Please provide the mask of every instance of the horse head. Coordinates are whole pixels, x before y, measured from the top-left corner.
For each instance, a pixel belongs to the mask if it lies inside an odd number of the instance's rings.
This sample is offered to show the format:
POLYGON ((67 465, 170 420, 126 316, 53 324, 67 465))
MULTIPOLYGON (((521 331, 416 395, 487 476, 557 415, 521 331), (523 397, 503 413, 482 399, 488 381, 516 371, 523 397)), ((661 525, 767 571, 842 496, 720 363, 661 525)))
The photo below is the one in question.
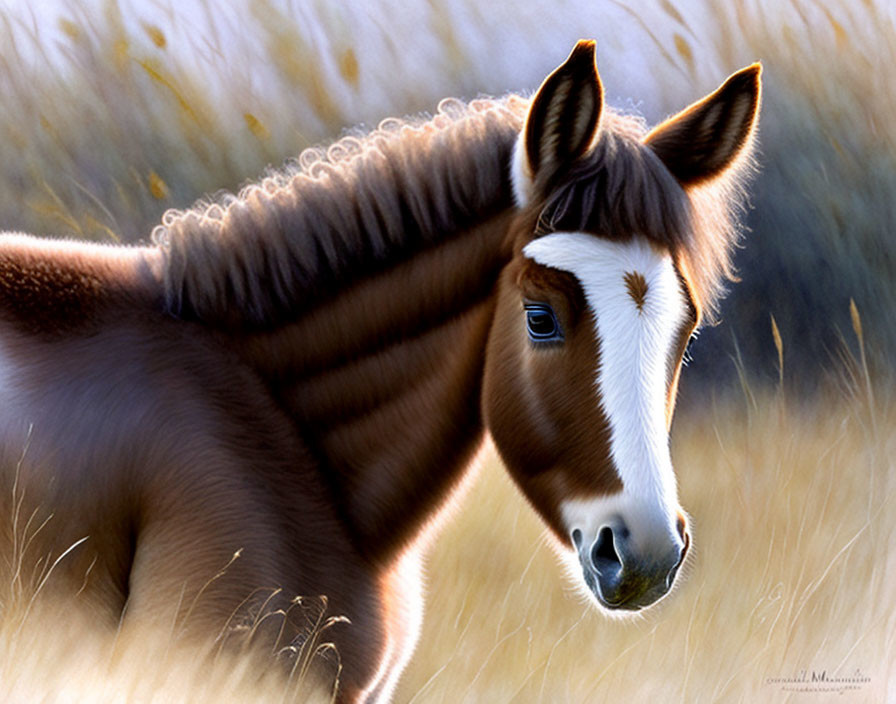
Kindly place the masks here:
POLYGON ((698 209, 700 191, 720 187, 748 161, 760 103, 760 66, 755 64, 732 75, 718 90, 648 132, 626 128, 615 114, 605 109, 593 42, 579 42, 566 61, 547 78, 532 99, 514 152, 513 187, 520 214, 511 232, 513 257, 500 276, 496 310, 487 348, 483 403, 488 429, 511 475, 549 527, 561 551, 596 602, 606 609, 636 611, 651 605, 670 591, 690 546, 688 519, 679 504, 668 437, 684 351, 729 270, 730 235, 713 231, 712 218, 698 209))

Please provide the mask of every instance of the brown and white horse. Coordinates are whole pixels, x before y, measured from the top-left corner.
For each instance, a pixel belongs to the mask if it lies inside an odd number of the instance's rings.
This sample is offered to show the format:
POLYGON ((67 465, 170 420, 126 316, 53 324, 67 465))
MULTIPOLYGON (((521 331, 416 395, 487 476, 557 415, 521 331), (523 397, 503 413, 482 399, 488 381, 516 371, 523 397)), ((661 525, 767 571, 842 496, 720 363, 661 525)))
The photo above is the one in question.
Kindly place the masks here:
MULTIPOLYGON (((582 41, 532 97, 445 103, 429 122, 388 122, 364 138, 348 137, 233 197, 166 215, 150 246, 129 248, 43 240, 13 233, 0 237, 0 432, 0 515, 15 517, 0 534, 4 570, 22 561, 21 524, 53 513, 27 549, 57 563, 43 593, 77 592, 77 605, 111 630, 172 621, 194 636, 210 638, 262 607, 285 610, 292 596, 327 594, 330 612, 349 618, 329 630, 342 662, 338 701, 386 701, 413 649, 422 615, 420 556, 435 518, 463 479, 486 434, 597 604, 608 610, 637 611, 667 595, 689 547, 688 527, 677 498, 667 439, 682 358, 689 337, 716 300, 727 274, 760 100, 760 67, 755 64, 731 76, 719 90, 648 132, 639 120, 605 109, 592 43, 582 41)), ((297 624, 278 624, 270 639, 301 639, 297 624)))

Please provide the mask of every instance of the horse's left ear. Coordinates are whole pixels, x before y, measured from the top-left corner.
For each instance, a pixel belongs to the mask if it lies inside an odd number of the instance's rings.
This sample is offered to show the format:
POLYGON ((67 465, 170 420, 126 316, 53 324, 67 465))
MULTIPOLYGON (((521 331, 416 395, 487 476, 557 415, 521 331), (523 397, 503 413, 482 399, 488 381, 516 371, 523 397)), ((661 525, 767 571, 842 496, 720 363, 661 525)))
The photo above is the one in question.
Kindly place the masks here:
POLYGON ((534 183, 542 187, 550 185, 555 179, 590 149, 596 139, 603 103, 603 91, 595 62, 595 42, 591 40, 579 40, 566 60, 546 78, 532 99, 514 158, 514 184, 519 204, 527 201, 534 183))
POLYGON ((756 63, 733 74, 713 93, 657 126, 643 140, 656 154, 681 184, 686 187, 710 180, 725 171, 751 142, 757 121, 761 97, 761 65, 756 63))

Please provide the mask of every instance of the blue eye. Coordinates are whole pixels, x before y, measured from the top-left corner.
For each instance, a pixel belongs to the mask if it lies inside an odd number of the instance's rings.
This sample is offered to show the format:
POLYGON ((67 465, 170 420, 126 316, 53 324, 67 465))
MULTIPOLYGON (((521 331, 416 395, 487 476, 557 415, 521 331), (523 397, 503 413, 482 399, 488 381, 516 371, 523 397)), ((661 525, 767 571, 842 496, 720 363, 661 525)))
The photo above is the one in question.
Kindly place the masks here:
POLYGON ((527 329, 530 339, 534 342, 542 342, 563 341, 563 335, 554 312, 549 305, 541 303, 526 303, 525 308, 527 329))

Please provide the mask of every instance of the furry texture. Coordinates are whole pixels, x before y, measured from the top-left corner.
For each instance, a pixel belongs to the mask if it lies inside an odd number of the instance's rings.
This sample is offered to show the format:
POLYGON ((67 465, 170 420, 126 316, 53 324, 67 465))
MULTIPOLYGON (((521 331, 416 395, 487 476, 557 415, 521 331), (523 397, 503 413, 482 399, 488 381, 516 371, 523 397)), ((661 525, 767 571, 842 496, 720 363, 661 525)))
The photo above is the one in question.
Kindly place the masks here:
MULTIPOLYGON (((165 293, 168 309, 180 317, 266 327, 291 319, 334 294, 349 281, 375 274, 440 242, 446 234, 465 230, 476 220, 507 209, 529 189, 519 177, 512 182, 509 166, 528 102, 520 97, 510 96, 502 100, 443 101, 436 116, 427 120, 387 120, 367 136, 348 135, 325 149, 306 150, 293 165, 234 195, 225 194, 185 211, 170 210, 152 236, 165 255, 165 293)), ((671 250, 687 272, 700 307, 710 315, 724 290, 724 279, 732 277, 731 254, 740 232, 739 215, 751 162, 752 138, 741 145, 735 160, 713 178, 686 191, 643 140, 648 132, 642 119, 604 109, 595 146, 577 160, 549 190, 540 190, 538 233, 584 231, 611 238, 637 233, 671 250)))
MULTIPOLYGON (((744 143, 725 169, 711 179, 686 189, 672 174, 660 158, 644 141, 649 134, 645 124, 639 117, 609 112, 602 117, 600 134, 594 148, 578 161, 540 206, 538 233, 542 235, 558 232, 586 232, 609 238, 625 239, 636 233, 670 250, 687 273, 694 297, 703 314, 711 319, 724 292, 726 280, 733 278, 732 255, 741 233, 740 218, 747 183, 752 172, 753 140, 744 143)), ((525 186, 516 186, 523 193, 525 186)))
MULTIPOLYGON (((0 409, 0 473, 27 501, 0 489, 0 515, 52 511, 55 520, 31 544, 41 559, 74 548, 54 575, 54 596, 69 589, 103 623, 126 632, 145 621, 172 624, 195 638, 225 637, 262 618, 252 640, 274 649, 303 638, 289 608, 293 595, 327 594, 331 613, 349 617, 327 629, 341 660, 338 702, 385 702, 414 646, 420 620, 418 555, 432 526, 457 493, 488 430, 516 480, 561 543, 569 540, 561 509, 563 500, 617 493, 623 486, 613 460, 610 421, 595 397, 593 379, 600 357, 587 281, 526 259, 522 248, 540 235, 539 224, 603 217, 585 237, 640 244, 670 254, 684 287, 706 290, 683 262, 701 247, 659 215, 692 207, 640 138, 639 122, 604 111, 576 93, 594 77, 593 45, 586 43, 575 50, 563 82, 527 103, 519 98, 445 104, 431 121, 386 123, 366 138, 348 137, 233 197, 167 217, 155 234, 158 248, 102 248, 50 243, 22 236, 0 240, 0 333, 5 394, 0 409), (527 137, 551 141, 536 148, 544 166, 573 154, 568 173, 546 180, 536 172, 527 207, 513 208, 510 160, 527 109, 527 137), (550 302, 565 332, 562 345, 535 346, 526 334, 525 300, 550 302), (565 135, 590 135, 599 116, 596 147, 555 143, 565 135), (575 130, 539 130, 541 121, 571 120, 575 130)), ((666 415, 670 415, 682 344, 668 363, 666 415)), ((0 534, 0 551, 16 552, 20 539, 0 534)))
MULTIPOLYGON (((562 512, 568 532, 580 531, 582 548, 587 555, 605 526, 615 527, 615 547, 632 582, 639 573, 661 572, 663 578, 679 561, 684 545, 683 529, 676 526, 680 513, 666 425, 670 371, 678 365, 677 341, 692 330, 695 322, 670 256, 651 247, 643 238, 619 243, 581 233, 557 233, 532 241, 523 252, 539 264, 572 273, 580 283, 595 324, 593 332, 601 353, 593 375, 594 405, 600 404, 609 425, 609 448, 613 466, 622 481, 622 492, 562 501, 562 512), (629 294, 626 276, 634 272, 646 279, 644 299, 639 303, 629 294)), ((655 589, 662 595, 668 587, 659 580, 639 580, 645 592, 655 589)))
POLYGON ((352 280, 381 271, 510 206, 510 183, 506 166, 526 108, 525 100, 512 96, 504 100, 442 101, 435 116, 427 120, 386 120, 369 135, 348 135, 325 149, 308 149, 289 167, 245 188, 238 196, 223 195, 211 203, 202 202, 188 211, 169 211, 152 237, 165 251, 166 298, 170 310, 180 316, 213 321, 239 316, 242 322, 270 326, 310 308, 352 280))

